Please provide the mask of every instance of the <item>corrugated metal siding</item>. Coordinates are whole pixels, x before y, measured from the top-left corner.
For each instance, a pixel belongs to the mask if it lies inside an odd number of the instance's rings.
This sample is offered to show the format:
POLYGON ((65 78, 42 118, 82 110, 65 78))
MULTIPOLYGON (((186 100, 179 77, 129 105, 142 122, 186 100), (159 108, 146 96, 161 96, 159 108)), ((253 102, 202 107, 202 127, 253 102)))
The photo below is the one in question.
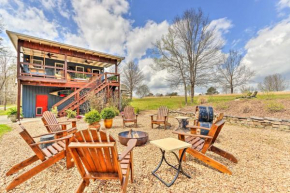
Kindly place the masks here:
MULTIPOLYGON (((51 110, 52 106, 63 98, 61 97, 56 96, 48 94, 51 92, 59 90, 64 90, 61 88, 53 87, 33 86, 27 85, 23 85, 22 100, 22 106, 23 116, 26 118, 35 117, 36 103, 36 95, 40 94, 41 95, 48 95, 48 110, 51 110)), ((62 108, 71 102, 72 101, 67 101, 66 103, 61 105, 59 108, 60 109, 62 108)))

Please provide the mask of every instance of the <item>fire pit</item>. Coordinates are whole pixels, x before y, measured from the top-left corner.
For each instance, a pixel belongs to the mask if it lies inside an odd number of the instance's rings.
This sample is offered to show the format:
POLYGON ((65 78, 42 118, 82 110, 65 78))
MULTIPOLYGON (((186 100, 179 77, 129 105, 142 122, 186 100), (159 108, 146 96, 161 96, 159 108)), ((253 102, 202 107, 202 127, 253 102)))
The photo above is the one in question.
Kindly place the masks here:
POLYGON ((148 133, 141 131, 135 131, 131 130, 129 131, 125 131, 118 134, 119 140, 121 144, 126 146, 128 141, 131 139, 137 139, 137 143, 136 146, 141 146, 147 143, 148 139, 148 133))

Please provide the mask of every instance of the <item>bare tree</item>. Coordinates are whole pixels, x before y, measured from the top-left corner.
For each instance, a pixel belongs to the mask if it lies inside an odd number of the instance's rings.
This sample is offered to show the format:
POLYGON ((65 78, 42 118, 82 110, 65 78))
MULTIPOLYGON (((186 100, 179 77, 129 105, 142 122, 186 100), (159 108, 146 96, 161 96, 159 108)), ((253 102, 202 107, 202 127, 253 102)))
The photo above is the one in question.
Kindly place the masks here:
POLYGON ((13 100, 13 96, 15 96, 16 90, 14 89, 13 88, 15 84, 16 73, 15 56, 11 51, 2 49, 0 52, 0 89, 1 93, 0 95, 2 99, 1 104, 2 102, 4 106, 4 110, 6 110, 6 107, 7 99, 10 98, 12 102, 13 100), (9 98, 8 96, 9 93, 9 98))
POLYGON ((142 85, 137 88, 137 90, 136 94, 142 98, 146 96, 150 93, 149 87, 146 85, 144 84, 142 85))
POLYGON ((192 9, 185 11, 181 17, 177 16, 174 20, 173 24, 169 27, 168 34, 161 39, 161 41, 157 41, 156 47, 160 56, 157 60, 157 64, 163 63, 162 67, 169 72, 171 81, 176 85, 183 84, 185 95, 185 102, 187 93, 186 88, 187 84, 190 84, 190 94, 191 102, 193 102, 194 95, 196 86, 205 86, 210 80, 210 76, 208 76, 213 69, 214 64, 219 61, 222 43, 218 38, 215 27, 211 26, 208 17, 205 16, 201 9, 196 10, 192 9))
POLYGON ((258 88, 262 91, 281 91, 285 90, 288 86, 288 83, 284 77, 280 74, 272 74, 274 75, 269 75, 264 78, 263 82, 258 84, 258 88))
POLYGON ((221 85, 223 87, 229 87, 232 94, 234 92, 234 88, 244 85, 253 77, 255 73, 244 65, 242 63, 241 65, 242 56, 239 52, 232 50, 231 49, 228 55, 229 56, 224 56, 223 63, 219 64, 218 64, 216 69, 217 71, 215 74, 217 83, 221 85))
POLYGON ((143 81, 144 80, 144 76, 142 72, 139 68, 137 64, 136 64, 132 61, 130 62, 128 62, 123 68, 123 72, 122 70, 123 76, 123 84, 127 87, 130 94, 130 99, 132 99, 133 93, 137 88, 143 81))

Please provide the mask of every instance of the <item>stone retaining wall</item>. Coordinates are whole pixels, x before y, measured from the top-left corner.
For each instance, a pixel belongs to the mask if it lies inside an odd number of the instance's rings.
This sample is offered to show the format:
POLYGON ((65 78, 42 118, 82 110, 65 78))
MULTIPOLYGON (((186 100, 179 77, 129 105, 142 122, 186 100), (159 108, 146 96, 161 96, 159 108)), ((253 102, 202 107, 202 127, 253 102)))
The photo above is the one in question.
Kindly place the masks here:
MULTIPOLYGON (((290 131, 290 121, 288 118, 287 120, 267 117, 257 117, 253 116, 249 117, 243 117, 224 115, 226 116, 224 116, 227 122, 231 124, 244 126, 249 127, 253 127, 270 129, 274 129, 285 130, 290 131)), ((195 113, 189 112, 184 112, 171 110, 170 113, 170 115, 175 116, 185 116, 192 117, 196 114, 195 113)))

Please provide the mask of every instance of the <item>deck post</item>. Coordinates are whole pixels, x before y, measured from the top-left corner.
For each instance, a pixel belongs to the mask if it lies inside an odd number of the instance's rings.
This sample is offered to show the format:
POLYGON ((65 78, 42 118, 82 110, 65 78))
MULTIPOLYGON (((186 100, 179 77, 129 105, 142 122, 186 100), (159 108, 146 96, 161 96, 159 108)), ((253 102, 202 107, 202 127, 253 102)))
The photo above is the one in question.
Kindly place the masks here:
POLYGON ((67 54, 65 54, 65 58, 64 69, 64 79, 67 80, 67 54))
POLYGON ((18 86, 17 93, 17 119, 20 120, 20 113, 21 97, 21 82, 19 78, 20 78, 20 48, 22 44, 22 41, 20 40, 18 40, 17 49, 17 88, 18 86))

